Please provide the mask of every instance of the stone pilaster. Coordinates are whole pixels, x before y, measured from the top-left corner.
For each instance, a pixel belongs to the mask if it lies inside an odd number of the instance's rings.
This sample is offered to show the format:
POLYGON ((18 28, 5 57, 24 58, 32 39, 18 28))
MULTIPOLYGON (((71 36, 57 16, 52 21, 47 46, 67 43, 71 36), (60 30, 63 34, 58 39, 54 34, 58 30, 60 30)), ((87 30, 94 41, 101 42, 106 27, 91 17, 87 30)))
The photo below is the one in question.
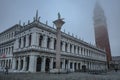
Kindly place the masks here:
POLYGON ((50 49, 54 49, 54 38, 50 38, 50 49))
POLYGON ((38 33, 36 33, 36 45, 39 46, 39 37, 40 37, 38 33))
POLYGON ((62 51, 65 51, 65 42, 63 40, 62 44, 63 42, 62 47, 62 51))
POLYGON ((29 66, 29 71, 32 72, 36 72, 36 66, 37 56, 33 55, 30 55, 30 59, 29 66))
POLYGON ((76 49, 75 53, 78 54, 78 47, 76 45, 76 49))
POLYGON ((23 62, 23 69, 21 70, 26 71, 27 66, 26 57, 24 55, 23 62))
POLYGON ((70 52, 70 43, 68 43, 67 51, 70 52))
POLYGON ((53 58, 50 58, 50 70, 54 69, 53 68, 53 58))
POLYGON ((19 39, 17 37, 14 44, 14 49, 18 49, 19 47, 19 39))
POLYGON ((18 61, 18 70, 20 70, 21 64, 21 60, 19 56, 18 61))
POLYGON ((72 52, 74 55, 74 45, 72 43, 72 52))
POLYGON ((78 63, 76 61, 76 70, 78 70, 78 63))
POLYGON ((38 45, 37 40, 37 33, 35 32, 32 33, 32 38, 31 45, 33 46, 38 45))
POLYGON ((15 70, 16 68, 16 58, 13 58, 13 62, 12 69, 15 70))
POLYGON ((70 60, 68 60, 68 70, 70 70, 70 60))
POLYGON ((21 48, 23 48, 24 42, 24 37, 21 37, 21 48))
POLYGON ((63 59, 62 64, 62 69, 65 69, 65 59, 63 59))
POLYGON ((43 37, 42 43, 42 47, 46 48, 47 46, 47 40, 48 38, 45 34, 43 37))
POLYGON ((46 57, 42 57, 42 61, 41 72, 45 72, 45 67, 46 57))
POLYGON ((26 47, 30 46, 29 45, 29 35, 26 35, 26 47))
POLYGON ((74 66, 74 62, 72 62, 72 69, 73 73, 75 70, 74 66))

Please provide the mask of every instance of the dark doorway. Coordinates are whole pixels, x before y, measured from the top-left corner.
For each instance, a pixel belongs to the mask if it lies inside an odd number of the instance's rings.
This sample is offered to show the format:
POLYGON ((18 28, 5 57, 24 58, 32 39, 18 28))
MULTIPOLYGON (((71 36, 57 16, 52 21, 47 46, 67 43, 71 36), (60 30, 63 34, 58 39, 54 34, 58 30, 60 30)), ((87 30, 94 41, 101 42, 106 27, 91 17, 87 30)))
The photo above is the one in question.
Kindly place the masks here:
POLYGON ((50 63, 50 59, 48 58, 47 57, 46 62, 45 71, 48 72, 50 68, 49 69, 50 63))
POLYGON ((18 59, 16 62, 16 71, 18 68, 18 59))
POLYGON ((65 69, 68 69, 68 60, 65 60, 65 69))
POLYGON ((41 57, 38 57, 37 60, 36 70, 37 72, 41 71, 41 61, 42 61, 41 57))
POLYGON ((78 70, 80 70, 80 63, 78 63, 78 70))
POLYGON ((21 71, 23 67, 23 60, 21 60, 21 64, 20 69, 21 71))
POLYGON ((26 57, 27 65, 27 70, 26 68, 27 72, 29 68, 29 57, 30 56, 26 57))
POLYGON ((82 65, 82 71, 85 72, 86 72, 86 65, 82 65))
POLYGON ((74 63, 74 69, 76 72, 76 63, 74 63))
POLYGON ((56 68, 56 62, 53 62, 53 69, 56 68))

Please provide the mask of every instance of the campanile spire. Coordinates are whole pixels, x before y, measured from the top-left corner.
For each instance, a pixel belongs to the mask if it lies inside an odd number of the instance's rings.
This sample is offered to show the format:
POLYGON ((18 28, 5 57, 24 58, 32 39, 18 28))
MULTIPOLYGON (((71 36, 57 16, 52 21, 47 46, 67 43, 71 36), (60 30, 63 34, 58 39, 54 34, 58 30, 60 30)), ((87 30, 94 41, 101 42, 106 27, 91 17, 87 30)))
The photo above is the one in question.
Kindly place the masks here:
POLYGON ((95 38, 96 46, 102 49, 105 49, 107 57, 108 69, 109 67, 109 63, 111 60, 111 51, 109 41, 109 37, 107 27, 106 17, 105 16, 104 11, 98 2, 98 0, 95 5, 94 11, 94 15, 93 20, 94 20, 94 24, 95 38))

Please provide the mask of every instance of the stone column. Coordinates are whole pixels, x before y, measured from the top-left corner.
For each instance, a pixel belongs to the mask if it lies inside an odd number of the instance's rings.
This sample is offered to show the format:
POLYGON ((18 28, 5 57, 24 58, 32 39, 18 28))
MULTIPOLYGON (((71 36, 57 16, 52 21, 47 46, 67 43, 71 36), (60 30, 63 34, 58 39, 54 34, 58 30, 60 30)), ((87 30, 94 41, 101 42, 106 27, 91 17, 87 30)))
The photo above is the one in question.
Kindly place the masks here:
POLYGON ((32 35, 32 40, 31 38, 32 42, 31 40, 31 45, 34 46, 38 44, 37 41, 37 36, 36 32, 33 32, 32 35))
POLYGON ((39 37, 40 37, 38 33, 36 33, 36 45, 39 46, 39 37))
POLYGON ((29 45, 29 35, 26 35, 26 45, 24 46, 28 47, 29 45))
POLYGON ((68 43, 67 51, 70 52, 70 43, 68 43))
POLYGON ((77 54, 81 55, 81 47, 79 47, 79 53, 77 54))
POLYGON ((65 42, 63 40, 62 51, 65 51, 65 42))
POLYGON ((93 62, 91 62, 91 70, 93 70, 93 62))
POLYGON ((24 42, 24 37, 21 37, 21 48, 23 48, 24 42))
POLYGON ((41 72, 45 72, 45 67, 46 57, 42 57, 42 61, 41 72))
POLYGON ((68 70, 70 70, 70 60, 68 60, 68 70))
POLYGON ((12 45, 10 48, 10 54, 9 55, 13 54, 12 53, 12 45))
POLYGON ((72 52, 74 55, 74 45, 72 43, 72 52))
POLYGON ((14 44, 14 49, 18 49, 19 47, 19 39, 17 37, 14 44))
POLYGON ((42 47, 46 48, 47 46, 47 36, 45 35, 43 36, 42 47))
POLYGON ((75 70, 74 66, 74 62, 72 62, 72 69, 73 73, 75 70))
POLYGON ((15 70, 16 68, 16 58, 14 56, 13 61, 12 69, 15 70))
POLYGON ((63 59, 62 64, 62 69, 65 69, 65 59, 63 59))
POLYGON ((26 71, 27 66, 26 57, 24 55, 23 62, 23 69, 21 70, 26 71))
POLYGON ((21 60, 19 56, 18 61, 18 70, 20 70, 21 64, 21 60))
POLYGON ((89 70, 91 70, 91 62, 89 62, 89 70))
POLYGON ((50 58, 50 70, 54 69, 53 68, 53 58, 50 58))
POLYGON ((76 45, 76 49, 75 53, 78 54, 78 47, 76 45))
POLYGON ((7 55, 8 54, 9 50, 9 46, 8 48, 8 53, 6 47, 5 49, 5 52, 3 52, 7 55))
POLYGON ((78 70, 78 62, 76 62, 76 70, 78 70))
POLYGON ((29 71, 32 72, 36 72, 36 66, 37 56, 33 55, 30 55, 30 59, 29 66, 29 71))
POLYGON ((54 49, 54 38, 50 38, 50 49, 54 49))

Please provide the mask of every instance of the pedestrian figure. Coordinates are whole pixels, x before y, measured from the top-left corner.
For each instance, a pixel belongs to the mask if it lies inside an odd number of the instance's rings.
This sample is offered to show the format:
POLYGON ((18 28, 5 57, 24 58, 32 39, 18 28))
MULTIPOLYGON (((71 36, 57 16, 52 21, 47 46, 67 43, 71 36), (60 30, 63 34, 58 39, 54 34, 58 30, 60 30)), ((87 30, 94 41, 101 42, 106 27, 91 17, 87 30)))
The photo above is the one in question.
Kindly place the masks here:
POLYGON ((119 69, 115 68, 115 72, 117 72, 117 70, 119 69))
POLYGON ((8 74, 8 66, 6 66, 5 69, 5 74, 8 74))

